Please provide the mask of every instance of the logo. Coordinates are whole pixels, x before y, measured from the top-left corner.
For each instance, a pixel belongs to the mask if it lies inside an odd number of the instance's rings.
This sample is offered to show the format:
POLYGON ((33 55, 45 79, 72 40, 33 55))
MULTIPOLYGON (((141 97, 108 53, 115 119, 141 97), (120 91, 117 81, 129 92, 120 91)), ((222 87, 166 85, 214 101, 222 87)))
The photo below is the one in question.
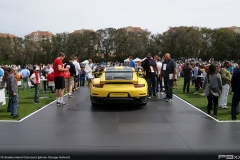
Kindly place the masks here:
POLYGON ((218 159, 240 159, 240 156, 238 155, 218 155, 218 159))

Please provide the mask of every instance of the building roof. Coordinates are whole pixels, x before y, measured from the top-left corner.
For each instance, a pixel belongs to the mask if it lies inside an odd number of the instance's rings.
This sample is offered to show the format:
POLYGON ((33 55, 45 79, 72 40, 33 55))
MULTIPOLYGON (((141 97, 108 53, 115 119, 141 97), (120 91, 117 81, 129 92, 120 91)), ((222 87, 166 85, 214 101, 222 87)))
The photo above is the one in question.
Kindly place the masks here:
POLYGON ((30 37, 34 35, 34 34, 38 34, 40 36, 53 36, 55 35, 51 32, 47 31, 35 31, 37 32, 33 32, 29 34, 24 36, 25 37, 30 37))
POLYGON ((226 27, 226 29, 234 30, 235 29, 240 28, 240 27, 232 26, 230 27, 226 27))
POLYGON ((129 31, 132 32, 147 32, 139 27, 135 27, 129 26, 127 27, 119 28, 122 29, 129 32, 129 31))
POLYGON ((82 29, 80 30, 74 30, 76 31, 69 33, 71 34, 82 33, 87 31, 90 32, 96 32, 94 30, 90 29, 82 29))
POLYGON ((236 33, 240 33, 240 27, 233 26, 231 27, 227 27, 223 29, 227 29, 235 32, 236 33))
POLYGON ((12 38, 16 38, 18 37, 13 34, 5 33, 0 33, 0 37, 8 38, 6 37, 12 38))
POLYGON ((189 26, 180 26, 176 27, 171 27, 166 31, 163 33, 174 33, 175 32, 179 29, 183 28, 188 29, 199 29, 197 27, 189 26))

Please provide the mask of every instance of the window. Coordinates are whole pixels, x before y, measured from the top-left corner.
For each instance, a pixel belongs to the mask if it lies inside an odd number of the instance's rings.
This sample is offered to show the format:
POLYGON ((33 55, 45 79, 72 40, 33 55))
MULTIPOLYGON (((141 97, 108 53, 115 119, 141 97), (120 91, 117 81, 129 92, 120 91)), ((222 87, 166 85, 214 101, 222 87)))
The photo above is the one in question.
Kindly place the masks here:
POLYGON ((108 80, 132 80, 133 76, 133 72, 127 71, 106 71, 106 75, 105 79, 108 80))

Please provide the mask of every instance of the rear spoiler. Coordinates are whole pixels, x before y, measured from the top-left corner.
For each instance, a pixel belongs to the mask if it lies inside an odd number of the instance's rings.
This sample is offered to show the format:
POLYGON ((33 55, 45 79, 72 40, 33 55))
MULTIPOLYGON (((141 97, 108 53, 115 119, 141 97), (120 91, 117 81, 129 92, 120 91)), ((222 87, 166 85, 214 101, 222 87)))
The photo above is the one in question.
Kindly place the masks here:
MULTIPOLYGON (((144 72, 140 71, 131 71, 137 73, 137 78, 136 80, 128 79, 128 77, 115 77, 118 78, 123 78, 122 80, 118 79, 111 78, 113 79, 109 80, 111 79, 106 80, 104 77, 105 80, 104 81, 100 75, 100 84, 103 84, 107 82, 108 83, 112 83, 114 84, 115 82, 126 83, 138 84, 138 79, 140 75, 144 76, 144 72)), ((104 72, 97 72, 97 74, 107 73, 105 72, 107 71, 102 71, 104 72)))

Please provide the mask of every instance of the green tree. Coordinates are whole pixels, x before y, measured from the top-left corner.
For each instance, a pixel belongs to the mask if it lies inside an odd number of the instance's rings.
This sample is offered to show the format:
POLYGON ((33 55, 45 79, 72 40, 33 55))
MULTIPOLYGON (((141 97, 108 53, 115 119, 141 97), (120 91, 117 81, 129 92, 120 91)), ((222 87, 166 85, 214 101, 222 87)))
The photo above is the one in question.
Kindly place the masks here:
POLYGON ((107 28, 105 29, 101 29, 96 31, 99 37, 99 42, 98 47, 99 47, 98 49, 99 53, 105 54, 104 55, 105 61, 107 61, 109 57, 109 55, 113 53, 115 51, 115 47, 114 42, 116 29, 112 28, 107 28))
POLYGON ((235 48, 236 40, 236 33, 233 31, 226 29, 215 29, 212 35, 212 49, 210 52, 211 55, 217 60, 233 60, 235 57, 236 52, 234 46, 235 48))
POLYGON ((0 60, 3 64, 3 61, 9 61, 10 59, 10 57, 12 49, 11 50, 12 46, 12 39, 8 37, 9 38, 0 37, 0 56, 1 54, 0 59, 0 60))

